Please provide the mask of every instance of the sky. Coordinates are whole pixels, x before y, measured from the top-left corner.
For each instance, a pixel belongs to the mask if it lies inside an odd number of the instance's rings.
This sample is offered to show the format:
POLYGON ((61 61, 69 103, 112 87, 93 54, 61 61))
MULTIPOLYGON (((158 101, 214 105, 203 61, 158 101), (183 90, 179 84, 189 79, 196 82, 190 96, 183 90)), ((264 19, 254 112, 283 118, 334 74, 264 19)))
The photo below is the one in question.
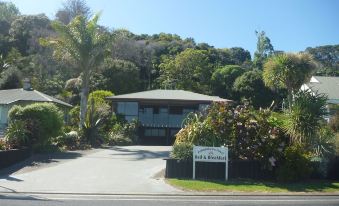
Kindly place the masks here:
MULTIPOLYGON (((223 0, 86 0, 88 4, 94 12, 101 12, 100 24, 113 29, 124 28, 136 34, 153 34, 162 32, 176 34, 183 38, 192 37, 198 43, 205 42, 217 48, 243 47, 253 53, 256 49, 256 41, 255 30, 263 30, 270 39, 274 49, 289 52, 303 51, 308 47, 339 44, 339 0, 223 0)), ((35 14, 44 13, 52 19, 58 9, 62 7, 63 0, 12 0, 22 14, 35 14)))

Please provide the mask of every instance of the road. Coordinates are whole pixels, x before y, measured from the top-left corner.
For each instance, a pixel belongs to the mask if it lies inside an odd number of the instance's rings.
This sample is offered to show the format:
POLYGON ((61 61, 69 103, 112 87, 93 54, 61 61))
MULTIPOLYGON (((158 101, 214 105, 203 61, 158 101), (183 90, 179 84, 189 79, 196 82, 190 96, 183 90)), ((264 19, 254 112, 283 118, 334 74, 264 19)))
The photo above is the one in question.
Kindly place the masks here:
POLYGON ((75 195, 35 195, 31 194, 19 195, 14 195, 0 194, 0 205, 13 206, 25 205, 26 206, 65 206, 69 205, 78 206, 88 206, 92 205, 101 206, 151 206, 155 205, 170 206, 203 206, 207 205, 220 206, 226 206, 230 205, 234 206, 253 205, 273 205, 277 206, 282 205, 307 205, 311 206, 315 205, 332 206, 339 206, 339 196, 161 196, 157 195, 153 196, 135 195, 81 195, 83 196, 75 195))

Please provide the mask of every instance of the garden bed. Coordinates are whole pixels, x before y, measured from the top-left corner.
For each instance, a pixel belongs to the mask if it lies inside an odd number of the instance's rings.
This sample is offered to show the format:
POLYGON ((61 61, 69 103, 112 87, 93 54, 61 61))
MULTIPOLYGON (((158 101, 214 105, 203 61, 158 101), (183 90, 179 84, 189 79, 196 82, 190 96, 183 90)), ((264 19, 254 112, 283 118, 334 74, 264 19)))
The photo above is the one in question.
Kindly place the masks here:
POLYGON ((0 169, 2 169, 10 166, 26 159, 30 157, 32 153, 30 149, 26 148, 24 149, 14 149, 10 150, 0 151, 0 169))

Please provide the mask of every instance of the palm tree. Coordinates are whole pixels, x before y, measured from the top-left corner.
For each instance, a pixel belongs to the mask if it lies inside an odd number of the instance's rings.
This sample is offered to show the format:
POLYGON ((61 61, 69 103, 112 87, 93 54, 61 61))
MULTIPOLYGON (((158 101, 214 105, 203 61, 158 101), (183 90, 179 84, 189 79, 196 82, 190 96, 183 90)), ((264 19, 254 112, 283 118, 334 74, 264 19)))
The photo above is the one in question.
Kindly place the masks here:
POLYGON ((80 105, 80 119, 79 126, 81 129, 85 121, 87 110, 87 103, 89 92, 89 82, 92 71, 97 68, 104 58, 106 52, 107 44, 110 40, 110 36, 104 33, 97 24, 99 17, 98 13, 91 20, 87 20, 86 17, 80 15, 76 17, 67 25, 65 25, 58 21, 53 22, 52 26, 58 35, 56 38, 44 39, 40 42, 44 45, 48 45, 54 48, 54 53, 56 57, 62 60, 65 60, 73 64, 82 74, 82 87, 80 105))
POLYGON ((293 96, 300 88, 302 84, 309 80, 313 72, 316 68, 316 65, 312 58, 309 54, 303 53, 294 54, 292 53, 283 53, 270 57, 264 65, 263 78, 265 85, 274 88, 286 88, 288 92, 288 98, 289 108, 291 108, 293 96))

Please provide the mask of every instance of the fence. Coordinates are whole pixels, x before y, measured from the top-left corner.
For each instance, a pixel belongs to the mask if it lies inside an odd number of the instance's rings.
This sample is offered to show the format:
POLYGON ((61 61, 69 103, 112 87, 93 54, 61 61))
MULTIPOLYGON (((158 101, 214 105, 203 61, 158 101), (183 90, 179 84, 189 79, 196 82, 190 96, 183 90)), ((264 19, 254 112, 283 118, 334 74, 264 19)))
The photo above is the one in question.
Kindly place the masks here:
POLYGON ((0 151, 0 169, 2 169, 10 166, 14 164, 24 160, 31 156, 31 150, 29 149, 14 149, 12 150, 0 151))
MULTIPOLYGON (((264 170, 263 171, 262 166, 259 161, 239 160, 229 161, 229 178, 238 178, 261 179, 274 179, 274 171, 264 170)), ((192 178, 193 166, 192 161, 172 159, 166 159, 166 163, 165 178, 192 178)), ((205 179, 224 179, 225 173, 225 163, 198 162, 196 162, 196 178, 205 179)))

